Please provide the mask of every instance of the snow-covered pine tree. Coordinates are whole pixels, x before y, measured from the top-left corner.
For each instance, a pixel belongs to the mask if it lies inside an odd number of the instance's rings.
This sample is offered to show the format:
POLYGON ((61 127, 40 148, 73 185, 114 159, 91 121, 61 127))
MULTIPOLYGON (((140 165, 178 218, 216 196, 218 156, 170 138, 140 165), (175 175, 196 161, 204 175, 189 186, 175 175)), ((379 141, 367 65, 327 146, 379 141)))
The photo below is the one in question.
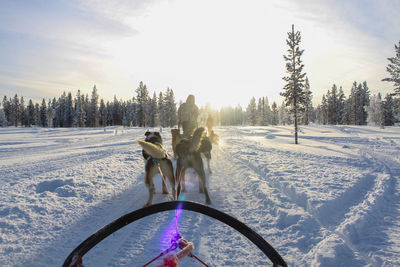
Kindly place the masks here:
POLYGON ((344 118, 344 113, 345 103, 346 99, 343 90, 344 89, 340 86, 338 94, 337 103, 337 120, 339 124, 343 124, 344 118))
POLYGON ((25 101, 23 96, 21 96, 20 101, 20 105, 19 114, 21 122, 21 125, 26 127, 27 126, 28 126, 27 112, 25 104, 25 101))
POLYGON ((114 99, 112 105, 112 118, 113 122, 112 125, 122 125, 122 118, 123 114, 122 113, 122 106, 120 102, 118 100, 116 96, 117 95, 114 95, 114 99))
POLYGON ((284 100, 279 108, 279 124, 282 125, 291 124, 290 115, 287 108, 286 107, 284 100))
POLYGON ((28 121, 28 126, 30 127, 35 124, 35 108, 32 100, 30 98, 29 103, 27 107, 28 121))
POLYGON ((384 126, 391 126, 395 124, 395 119, 393 110, 394 108, 393 99, 392 94, 387 94, 382 104, 382 112, 383 116, 384 126))
POLYGON ((40 109, 39 114, 40 112, 39 119, 39 126, 44 127, 48 127, 48 122, 47 105, 45 100, 44 97, 40 106, 40 109))
POLYGON ((47 123, 48 127, 53 127, 53 122, 55 111, 55 109, 53 109, 53 106, 50 98, 48 102, 47 115, 48 121, 47 123))
POLYGON ((312 97, 312 93, 310 89, 310 85, 309 82, 308 77, 306 77, 304 87, 305 102, 304 106, 304 110, 302 114, 302 123, 305 125, 307 125, 312 121, 313 113, 312 97))
POLYGON ((98 105, 99 97, 96 86, 95 84, 92 90, 91 97, 91 99, 89 104, 88 111, 89 111, 87 115, 88 123, 89 127, 98 127, 99 125, 99 116, 98 105))
POLYGON ((4 95, 3 102, 3 109, 6 119, 9 125, 10 124, 12 123, 11 118, 11 113, 12 113, 11 109, 11 105, 10 100, 12 99, 8 100, 6 95, 5 97, 4 95))
POLYGON ((3 110, 2 106, 0 102, 0 127, 6 127, 8 122, 7 123, 6 117, 4 112, 4 108, 3 110))
POLYGON ((338 123, 338 92, 337 87, 334 83, 331 89, 332 90, 328 90, 327 95, 327 123, 333 125, 339 124, 338 123))
POLYGON ((100 100, 99 113, 99 124, 101 127, 105 127, 106 126, 107 110, 103 99, 100 100))
POLYGON ((255 97, 252 97, 250 101, 249 105, 248 105, 246 110, 248 123, 250 126, 254 126, 257 125, 257 108, 256 101, 255 97))
POLYGON ((382 100, 381 95, 379 92, 378 94, 371 97, 369 105, 365 108, 367 112, 368 116, 367 122, 370 124, 373 124, 377 126, 383 126, 383 115, 382 100))
POLYGON ((256 125, 258 125, 262 126, 264 122, 264 107, 263 98, 259 98, 257 103, 256 114, 256 125))
POLYGON ((64 127, 72 127, 73 123, 73 116, 74 118, 73 109, 73 100, 71 92, 68 92, 68 94, 65 100, 65 104, 64 119, 64 127))
POLYGON ((86 113, 85 113, 83 105, 84 97, 85 96, 81 95, 80 90, 78 90, 76 95, 75 102, 74 121, 73 127, 85 127, 86 123, 86 113))
POLYGON ((149 101, 149 93, 147 89, 147 87, 142 81, 139 83, 139 87, 136 90, 136 97, 137 105, 136 112, 136 116, 139 128, 140 127, 146 127, 146 122, 147 118, 146 117, 148 109, 147 110, 147 105, 149 101))
POLYGON ((159 126, 166 127, 165 109, 165 106, 163 92, 160 92, 157 100, 157 104, 158 116, 157 115, 158 120, 157 122, 159 126))
POLYGON ((65 111, 66 95, 65 91, 64 91, 57 101, 56 116, 57 120, 56 118, 57 124, 56 122, 56 127, 65 127, 64 124, 65 111))
POLYGON ((272 111, 270 112, 272 112, 271 123, 273 125, 278 125, 279 121, 279 110, 278 110, 276 102, 273 102, 272 106, 270 107, 272 107, 272 111))
POLYGON ((57 101, 55 97, 53 97, 53 99, 51 103, 51 107, 53 112, 52 122, 51 126, 52 124, 52 127, 57 127, 56 123, 57 119, 56 121, 57 109, 57 101))
POLYGON ((36 126, 40 126, 40 122, 39 124, 40 120, 39 118, 40 116, 40 107, 39 103, 35 103, 34 114, 34 123, 36 126))
POLYGON ((286 71, 288 75, 282 78, 288 83, 284 87, 284 92, 280 94, 285 98, 285 105, 289 107, 289 112, 293 114, 294 122, 294 130, 295 144, 298 144, 298 115, 304 108, 306 101, 304 90, 304 78, 306 74, 303 71, 304 66, 302 63, 301 57, 304 51, 305 50, 300 50, 299 45, 301 41, 301 35, 299 31, 295 32, 294 29, 294 25, 292 25, 292 31, 288 33, 288 38, 286 42, 289 47, 287 55, 284 55, 284 59, 286 62, 286 71))
POLYGON ((172 89, 168 88, 164 97, 164 104, 165 102, 164 109, 166 122, 166 126, 171 128, 178 124, 177 111, 177 107, 176 105, 174 93, 172 89))
POLYGON ((158 113, 157 108, 157 97, 156 92, 153 92, 153 96, 151 99, 149 98, 147 115, 147 120, 146 124, 150 127, 154 127, 156 126, 157 114, 158 113))
POLYGON ((131 121, 131 126, 137 126, 136 110, 137 104, 135 98, 133 97, 131 102, 128 108, 129 108, 130 119, 131 121))
POLYGON ((400 96, 400 40, 398 47, 395 43, 395 53, 396 53, 395 57, 388 58, 389 62, 390 62, 387 67, 386 69, 388 73, 389 73, 391 77, 389 78, 384 78, 382 81, 394 82, 394 94, 398 96, 400 96))
POLYGON ((368 115, 365 109, 365 107, 369 105, 370 98, 370 94, 368 86, 366 81, 365 80, 362 84, 362 85, 359 97, 360 97, 360 101, 359 99, 360 104, 358 108, 359 109, 360 119, 360 125, 366 125, 367 123, 367 117, 368 115))
POLYGON ((10 118, 13 123, 15 127, 17 127, 20 120, 20 113, 19 115, 20 108, 20 104, 19 99, 17 94, 16 93, 13 99, 12 98, 11 107, 11 111, 10 118))

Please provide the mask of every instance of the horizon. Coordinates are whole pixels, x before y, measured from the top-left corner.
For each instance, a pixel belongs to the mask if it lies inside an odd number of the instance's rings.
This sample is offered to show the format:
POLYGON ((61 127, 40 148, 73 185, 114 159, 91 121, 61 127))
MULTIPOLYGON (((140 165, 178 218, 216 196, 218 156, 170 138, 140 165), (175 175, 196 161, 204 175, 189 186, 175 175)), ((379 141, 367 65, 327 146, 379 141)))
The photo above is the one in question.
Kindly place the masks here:
POLYGON ((397 15, 400 10, 400 4, 389 1, 323 1, 310 0, 299 3, 292 1, 252 1, 245 4, 239 1, 185 1, 181 0, 121 1, 111 4, 103 0, 80 1, 6 1, 0 2, 0 33, 2 46, 0 68, 0 93, 9 97, 17 94, 36 101, 60 96, 63 91, 75 93, 79 90, 90 95, 95 84, 100 98, 110 102, 116 94, 118 99, 126 100, 133 97, 141 80, 146 84, 150 94, 163 92, 169 87, 174 91, 176 102, 185 101, 188 94, 195 94, 198 107, 210 104, 213 109, 229 106, 246 108, 251 98, 268 97, 270 105, 275 101, 279 106, 284 99, 278 94, 283 91, 285 71, 283 56, 287 51, 286 39, 293 23, 302 36, 300 48, 305 50, 302 58, 313 95, 313 103, 320 103, 322 95, 335 84, 348 95, 353 82, 367 81, 372 95, 379 92, 383 95, 393 91, 392 84, 380 81, 386 77, 387 58, 395 55, 394 46, 400 40, 400 19, 397 15))

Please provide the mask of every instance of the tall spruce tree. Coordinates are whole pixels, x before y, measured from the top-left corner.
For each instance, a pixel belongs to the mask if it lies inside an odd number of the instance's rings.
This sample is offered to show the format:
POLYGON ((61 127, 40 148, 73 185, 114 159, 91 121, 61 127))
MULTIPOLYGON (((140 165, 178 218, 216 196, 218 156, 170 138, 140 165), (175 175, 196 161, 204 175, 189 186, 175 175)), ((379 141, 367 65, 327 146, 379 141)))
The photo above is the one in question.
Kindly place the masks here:
POLYGON ((383 120, 384 126, 390 126, 394 125, 395 121, 394 113, 393 111, 394 107, 394 103, 393 98, 391 94, 387 94, 384 101, 383 100, 382 106, 383 120))
POLYGON ((305 82, 304 89, 305 101, 303 114, 302 118, 302 122, 304 125, 308 125, 313 119, 312 120, 313 115, 312 94, 311 89, 310 91, 310 86, 309 82, 308 77, 306 77, 305 82))
POLYGON ((107 126, 106 122, 107 116, 107 111, 106 106, 103 99, 100 100, 99 115, 99 125, 103 127, 107 126))
POLYGON ((273 125, 278 125, 279 121, 279 112, 276 102, 273 102, 272 107, 271 105, 272 110, 272 114, 271 123, 273 125))
POLYGON ((367 118, 368 123, 373 124, 377 126, 383 126, 383 113, 381 93, 378 94, 371 97, 369 105, 365 108, 368 114, 368 120, 367 118))
POLYGON ((98 105, 99 97, 96 86, 95 84, 92 90, 91 99, 89 104, 88 123, 89 127, 98 127, 99 125, 99 116, 98 105))
POLYGON ((43 98, 40 108, 39 123, 40 126, 43 127, 48 127, 48 118, 47 107, 46 100, 43 98))
POLYGON ((254 126, 257 125, 257 108, 256 101, 255 97, 252 97, 252 99, 250 101, 249 105, 248 105, 246 110, 248 123, 250 126, 254 126))
POLYGON ((395 53, 396 53, 395 57, 388 58, 389 62, 390 62, 387 67, 386 69, 388 73, 389 73, 391 77, 389 78, 384 78, 382 81, 394 82, 394 94, 398 96, 400 96, 400 40, 399 42, 399 46, 395 45, 395 53))
POLYGON ((141 81, 138 88, 137 87, 136 91, 137 109, 136 110, 137 114, 136 115, 139 128, 140 127, 145 127, 147 118, 146 119, 147 112, 148 110, 147 105, 149 101, 149 93, 147 89, 147 86, 141 81))
POLYGON ((288 38, 286 42, 289 47, 288 51, 287 49, 288 54, 283 56, 286 63, 286 71, 288 75, 282 78, 288 83, 284 87, 284 92, 280 94, 285 98, 285 105, 289 107, 289 111, 293 116, 294 120, 295 140, 295 144, 298 144, 298 116, 300 112, 304 110, 304 106, 306 103, 306 97, 304 91, 304 78, 306 74, 303 71, 304 66, 302 63, 301 57, 304 51, 300 49, 299 45, 301 41, 301 35, 299 31, 295 32, 294 29, 294 25, 292 25, 292 31, 288 33, 288 38))

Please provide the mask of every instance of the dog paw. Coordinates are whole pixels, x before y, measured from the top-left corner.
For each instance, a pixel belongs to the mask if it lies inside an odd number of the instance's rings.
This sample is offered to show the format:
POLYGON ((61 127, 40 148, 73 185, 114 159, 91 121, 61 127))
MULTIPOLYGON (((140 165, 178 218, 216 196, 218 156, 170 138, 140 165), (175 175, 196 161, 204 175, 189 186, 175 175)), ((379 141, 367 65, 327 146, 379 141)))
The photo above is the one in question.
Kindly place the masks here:
POLYGON ((162 194, 169 194, 169 191, 163 191, 162 194))
POLYGON ((143 205, 143 208, 147 207, 151 205, 151 203, 147 203, 143 205))
POLYGON ((208 205, 211 205, 212 203, 210 199, 208 199, 208 201, 207 199, 205 203, 208 205))

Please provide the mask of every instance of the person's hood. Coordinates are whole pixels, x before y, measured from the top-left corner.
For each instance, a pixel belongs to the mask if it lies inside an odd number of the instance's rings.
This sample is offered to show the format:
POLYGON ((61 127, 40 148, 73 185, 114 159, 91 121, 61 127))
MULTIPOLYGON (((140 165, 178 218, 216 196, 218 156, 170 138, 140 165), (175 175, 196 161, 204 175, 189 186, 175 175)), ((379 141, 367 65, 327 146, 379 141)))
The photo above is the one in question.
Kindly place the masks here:
POLYGON ((189 95, 186 100, 186 103, 189 104, 195 104, 195 96, 193 95, 189 95))

